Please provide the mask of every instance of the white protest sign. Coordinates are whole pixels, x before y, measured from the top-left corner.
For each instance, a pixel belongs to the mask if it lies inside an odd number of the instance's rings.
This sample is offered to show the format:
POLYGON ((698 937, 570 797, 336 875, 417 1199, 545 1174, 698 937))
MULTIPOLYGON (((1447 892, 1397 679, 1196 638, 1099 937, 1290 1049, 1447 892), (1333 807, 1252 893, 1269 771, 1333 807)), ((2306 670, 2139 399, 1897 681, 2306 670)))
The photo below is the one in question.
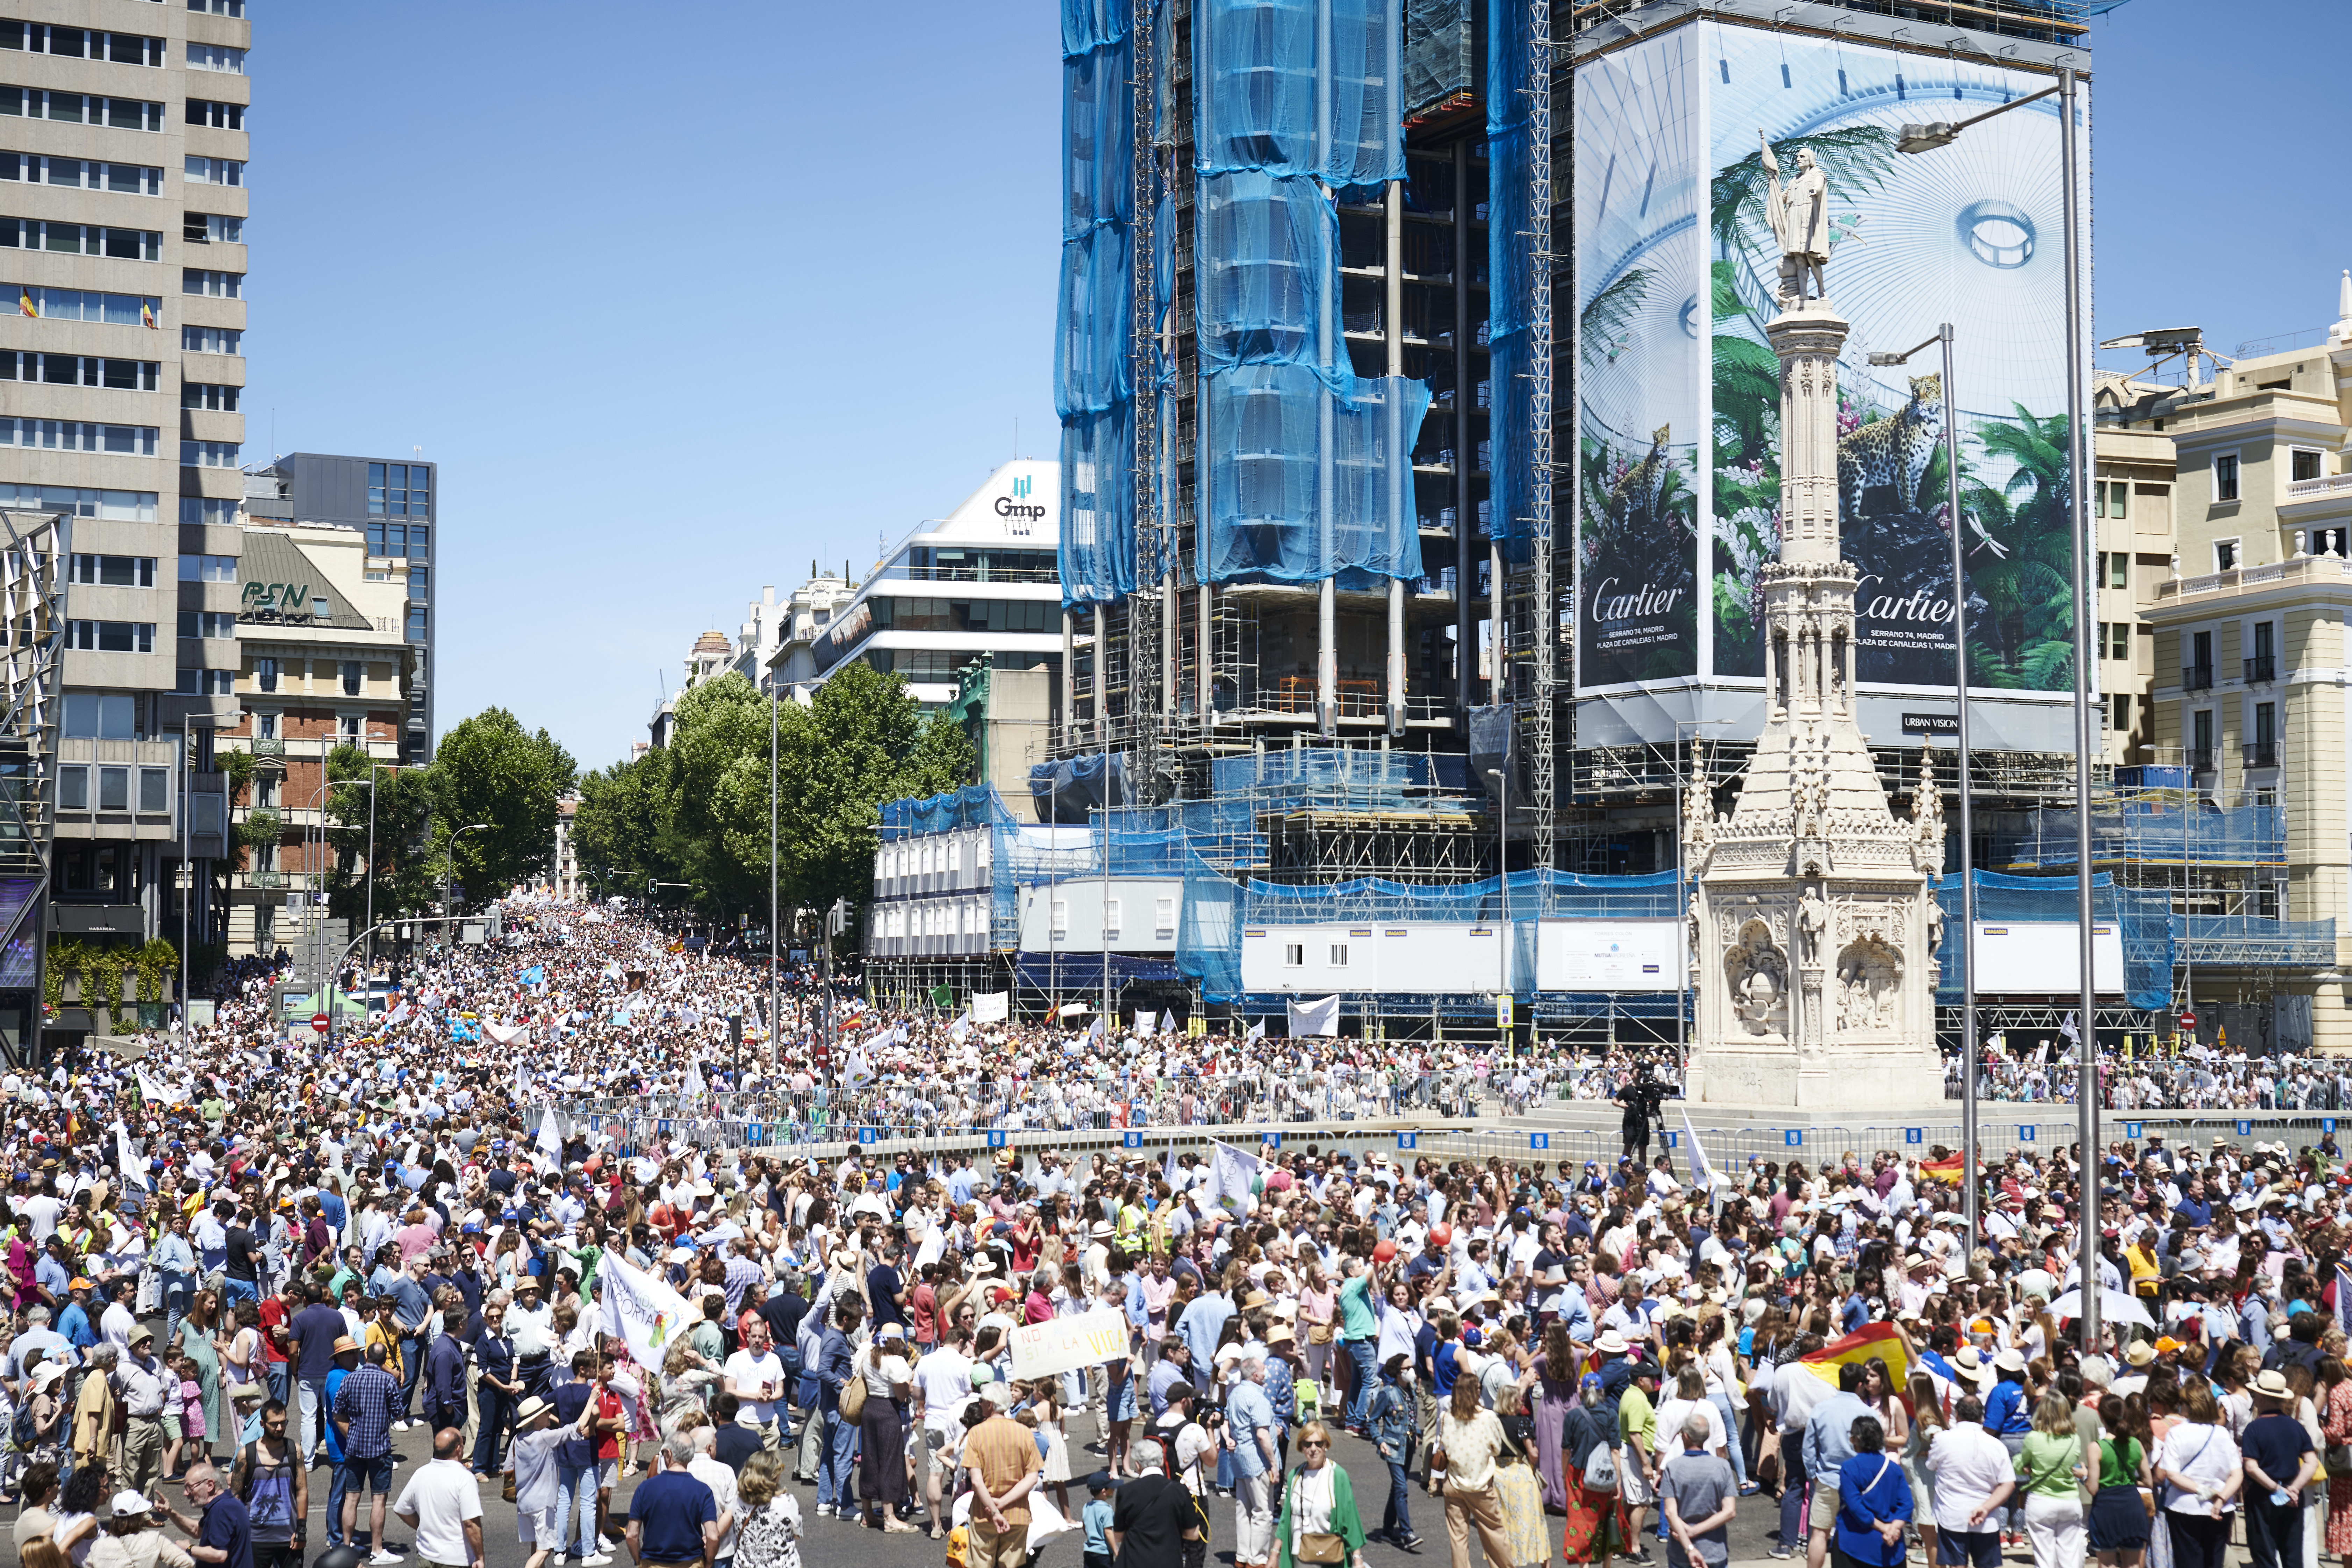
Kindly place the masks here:
POLYGON ((1114 1307, 1016 1327, 1011 1337, 1012 1379, 1028 1380, 1095 1365, 1129 1354, 1129 1325, 1124 1312, 1114 1307))
POLYGON ((614 1252, 606 1251, 597 1263, 604 1310, 603 1332, 622 1337, 640 1365, 662 1365, 670 1338, 683 1333, 692 1321, 686 1300, 665 1282, 628 1263, 614 1252))

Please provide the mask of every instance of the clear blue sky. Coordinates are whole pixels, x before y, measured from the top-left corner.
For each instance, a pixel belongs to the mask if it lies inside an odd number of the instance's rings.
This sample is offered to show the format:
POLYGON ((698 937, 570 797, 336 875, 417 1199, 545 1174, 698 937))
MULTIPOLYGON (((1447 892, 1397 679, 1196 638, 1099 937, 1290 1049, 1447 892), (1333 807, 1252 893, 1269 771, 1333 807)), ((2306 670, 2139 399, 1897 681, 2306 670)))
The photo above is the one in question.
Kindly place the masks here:
MULTIPOLYGON (((883 539, 943 513, 1013 451, 1052 456, 1051 323, 1057 246, 1058 20, 1049 0, 880 5, 464 5, 427 0, 390 7, 255 2, 248 459, 292 450, 425 455, 441 463, 438 711, 443 727, 493 702, 553 731, 587 767, 624 757, 700 630, 734 632, 764 582, 788 591, 816 559, 867 567, 883 539)), ((2338 270, 2352 264, 2352 211, 2339 199, 2335 77, 2352 37, 2352 14, 2336 0, 2266 0, 2244 9, 2182 0, 2131 0, 2095 28, 2095 298, 2099 336, 2195 323, 2217 348, 2333 320, 2338 270)))

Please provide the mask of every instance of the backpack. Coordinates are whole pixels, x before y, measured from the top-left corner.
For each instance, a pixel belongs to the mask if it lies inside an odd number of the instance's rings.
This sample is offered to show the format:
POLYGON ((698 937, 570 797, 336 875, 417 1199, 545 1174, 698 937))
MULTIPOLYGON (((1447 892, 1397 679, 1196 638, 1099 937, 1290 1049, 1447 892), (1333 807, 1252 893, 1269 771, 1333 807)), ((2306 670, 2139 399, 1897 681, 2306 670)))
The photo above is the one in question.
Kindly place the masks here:
POLYGON ((21 1451, 29 1452, 37 1445, 37 1436, 33 1407, 33 1396, 28 1393, 17 1405, 11 1425, 11 1434, 15 1446, 21 1451))
POLYGON ((1596 1448, 1583 1472, 1584 1486, 1595 1491, 1615 1491, 1621 1487, 1615 1449, 1605 1443, 1596 1448))

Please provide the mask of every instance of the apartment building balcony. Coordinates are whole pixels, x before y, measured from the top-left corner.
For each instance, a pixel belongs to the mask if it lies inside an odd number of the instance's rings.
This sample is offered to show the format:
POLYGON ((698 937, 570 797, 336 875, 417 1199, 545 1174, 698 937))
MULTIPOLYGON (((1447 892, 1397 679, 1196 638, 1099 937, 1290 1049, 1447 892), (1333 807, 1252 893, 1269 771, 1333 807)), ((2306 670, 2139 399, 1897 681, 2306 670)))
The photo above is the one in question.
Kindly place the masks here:
POLYGON ((2210 774, 2216 770, 2217 752, 2212 749, 2192 749, 2186 750, 2184 757, 2187 769, 2193 774, 2210 774))
POLYGON ((2278 767, 2278 749, 2275 741, 2259 741, 2243 744, 2242 748, 2242 766, 2249 769, 2261 768, 2273 768, 2278 767))
POLYGON ((2243 660, 2243 680, 2249 684, 2274 682, 2276 678, 2276 655, 2265 653, 2248 657, 2243 660))
POLYGON ((2213 669, 2210 664, 2187 666, 2183 668, 2182 684, 2184 690, 2198 691, 2210 689, 2214 685, 2213 669))

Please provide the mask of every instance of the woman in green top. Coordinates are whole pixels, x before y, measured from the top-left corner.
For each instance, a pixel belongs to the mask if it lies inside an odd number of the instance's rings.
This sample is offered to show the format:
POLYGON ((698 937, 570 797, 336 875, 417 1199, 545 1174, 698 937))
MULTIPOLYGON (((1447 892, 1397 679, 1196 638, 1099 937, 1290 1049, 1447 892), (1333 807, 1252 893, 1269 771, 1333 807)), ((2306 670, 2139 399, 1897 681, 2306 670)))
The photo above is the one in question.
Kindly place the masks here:
POLYGON ((2146 1412, 2119 1396, 2109 1394, 2100 1402, 2098 1414, 2105 1434, 2095 1448, 2099 1468, 2097 1485, 2087 1520, 2089 1549, 2105 1568, 2137 1568, 2150 1538, 2150 1520, 2142 1488, 2153 1488, 2147 1454, 2150 1434, 2146 1412))
POLYGON ((219 1359, 214 1339, 219 1326, 219 1297, 214 1290, 200 1289, 178 1326, 178 1347, 196 1366, 206 1437, 201 1453, 209 1454, 222 1452, 223 1427, 219 1359))
POLYGON ((2023 1521, 2037 1568, 2070 1568, 2082 1563, 2084 1550, 2084 1522, 2079 1490, 2088 1474, 2074 1425, 2072 1401, 2053 1389, 2036 1405, 2029 1431, 2016 1462, 2015 1476, 2023 1498, 2023 1521))

